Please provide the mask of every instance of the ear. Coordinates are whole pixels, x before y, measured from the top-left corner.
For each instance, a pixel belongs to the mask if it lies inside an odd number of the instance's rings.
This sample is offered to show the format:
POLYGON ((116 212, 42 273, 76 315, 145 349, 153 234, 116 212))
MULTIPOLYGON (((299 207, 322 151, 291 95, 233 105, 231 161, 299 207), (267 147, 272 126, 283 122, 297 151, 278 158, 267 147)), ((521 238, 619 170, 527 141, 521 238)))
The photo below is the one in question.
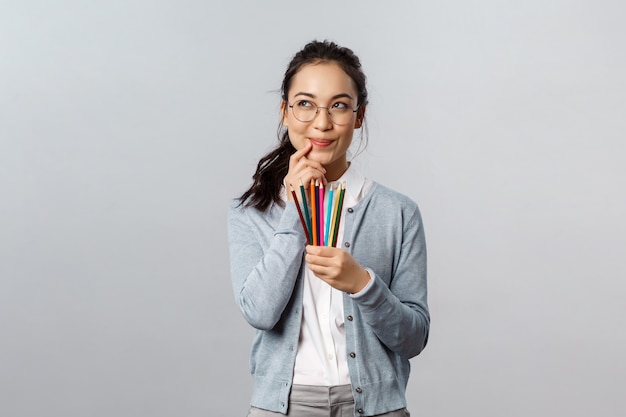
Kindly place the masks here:
POLYGON ((362 105, 357 112, 357 117, 356 119, 354 128, 357 129, 361 127, 362 127, 363 123, 366 106, 364 105, 362 105))
POLYGON ((288 122, 287 113, 288 109, 287 104, 285 100, 282 100, 281 103, 280 107, 281 111, 281 121, 283 126, 288 127, 288 122))

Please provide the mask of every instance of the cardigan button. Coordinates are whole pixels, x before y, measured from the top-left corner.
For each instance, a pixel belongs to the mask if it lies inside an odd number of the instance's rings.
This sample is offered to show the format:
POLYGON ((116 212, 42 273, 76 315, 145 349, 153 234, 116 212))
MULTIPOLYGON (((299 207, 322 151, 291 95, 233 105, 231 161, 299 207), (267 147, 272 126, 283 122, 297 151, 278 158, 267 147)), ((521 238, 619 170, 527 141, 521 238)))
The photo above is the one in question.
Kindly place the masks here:
POLYGON ((362 413, 364 412, 362 408, 360 408, 356 411, 360 414, 364 414, 362 413))
POLYGON ((349 248, 350 247, 350 243, 349 242, 345 242, 344 245, 345 247, 349 248))
POLYGON ((354 390, 358 393, 362 393, 362 389, 359 387, 358 387, 354 390))
POLYGON ((351 208, 349 208, 346 210, 350 213, 353 213, 354 209, 353 211, 353 208, 349 207, 351 208))
POLYGON ((350 352, 349 355, 351 358, 355 358, 356 356, 355 352, 350 352))
POLYGON ((352 315, 348 315, 347 318, 348 321, 353 321, 353 317, 352 315))

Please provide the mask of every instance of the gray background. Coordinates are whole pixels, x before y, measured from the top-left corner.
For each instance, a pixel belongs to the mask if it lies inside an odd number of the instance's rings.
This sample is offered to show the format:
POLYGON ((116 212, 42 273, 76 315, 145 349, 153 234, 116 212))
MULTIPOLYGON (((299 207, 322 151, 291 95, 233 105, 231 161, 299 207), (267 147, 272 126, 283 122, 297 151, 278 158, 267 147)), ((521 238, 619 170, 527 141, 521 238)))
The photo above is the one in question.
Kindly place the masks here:
POLYGON ((289 57, 309 40, 329 38, 356 50, 370 79, 369 148, 356 159, 373 179, 407 194, 419 203, 426 223, 432 327, 430 344, 415 360, 407 399, 415 416, 624 416, 626 375, 625 192, 626 5, 621 1, 494 1, 384 2, 377 1, 237 2, 117 0, 105 2, 1 0, 0 9, 0 409, 1 417, 64 416, 245 416, 251 387, 247 366, 252 332, 234 305, 229 278, 225 212, 230 198, 245 190, 259 157, 275 144, 279 99, 277 91, 289 57))

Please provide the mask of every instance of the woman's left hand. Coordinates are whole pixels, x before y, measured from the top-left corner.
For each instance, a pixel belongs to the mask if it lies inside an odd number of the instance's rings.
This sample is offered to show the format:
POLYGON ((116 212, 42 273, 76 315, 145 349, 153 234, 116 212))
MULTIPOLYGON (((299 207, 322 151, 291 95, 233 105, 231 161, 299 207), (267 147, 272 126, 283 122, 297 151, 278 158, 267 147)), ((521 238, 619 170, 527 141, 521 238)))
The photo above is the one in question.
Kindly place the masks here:
POLYGON ((328 246, 320 246, 306 245, 306 259, 309 269, 319 278, 338 290, 353 294, 359 292, 366 286, 370 279, 370 275, 349 253, 342 249, 328 246))

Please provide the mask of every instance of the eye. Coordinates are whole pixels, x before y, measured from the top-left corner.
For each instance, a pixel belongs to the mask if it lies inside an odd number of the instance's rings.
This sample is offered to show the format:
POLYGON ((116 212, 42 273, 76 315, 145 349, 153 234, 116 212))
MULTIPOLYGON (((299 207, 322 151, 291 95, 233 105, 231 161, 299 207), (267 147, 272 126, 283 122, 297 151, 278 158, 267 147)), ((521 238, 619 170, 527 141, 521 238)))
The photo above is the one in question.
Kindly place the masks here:
POLYGON ((309 101, 305 100, 300 100, 296 102, 296 106, 298 107, 307 108, 314 107, 314 104, 309 101))
POLYGON ((337 102, 332 105, 332 109, 336 109, 340 111, 349 110, 350 108, 351 107, 347 104, 342 102, 337 102))

